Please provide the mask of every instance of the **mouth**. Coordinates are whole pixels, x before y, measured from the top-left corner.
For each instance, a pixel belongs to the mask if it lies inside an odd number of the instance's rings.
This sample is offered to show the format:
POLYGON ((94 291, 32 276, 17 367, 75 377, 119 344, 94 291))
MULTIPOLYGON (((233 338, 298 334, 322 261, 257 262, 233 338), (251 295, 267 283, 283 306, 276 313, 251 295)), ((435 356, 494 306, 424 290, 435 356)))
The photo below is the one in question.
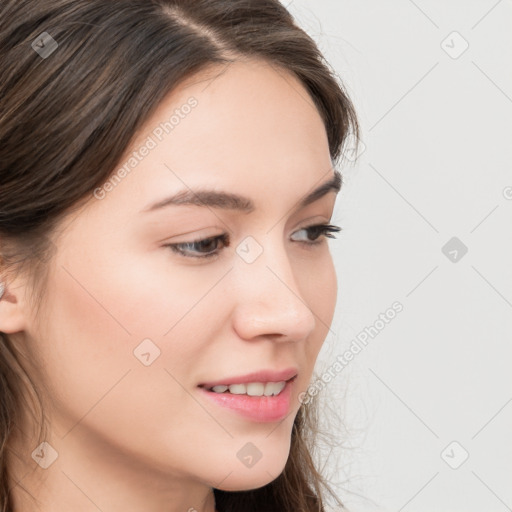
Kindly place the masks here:
POLYGON ((283 390, 288 382, 290 382, 296 378, 294 377, 288 381, 270 382, 256 382, 225 385, 217 385, 210 388, 206 387, 204 388, 205 390, 219 394, 226 394, 226 393, 238 395, 258 396, 256 397, 266 396, 266 397, 279 395, 283 390))
POLYGON ((290 408, 292 389, 293 384, 297 377, 297 372, 293 368, 282 372, 259 372, 245 376, 226 379, 222 382, 202 383, 198 387, 209 401, 221 407, 229 409, 242 416, 256 422, 266 422, 279 421, 288 415, 290 408))
POLYGON ((275 396, 281 394, 287 383, 297 377, 297 371, 294 367, 278 371, 268 370, 261 370, 244 375, 238 376, 228 377, 222 380, 215 381, 199 384, 199 387, 218 394, 229 393, 238 395, 259 396, 275 396))

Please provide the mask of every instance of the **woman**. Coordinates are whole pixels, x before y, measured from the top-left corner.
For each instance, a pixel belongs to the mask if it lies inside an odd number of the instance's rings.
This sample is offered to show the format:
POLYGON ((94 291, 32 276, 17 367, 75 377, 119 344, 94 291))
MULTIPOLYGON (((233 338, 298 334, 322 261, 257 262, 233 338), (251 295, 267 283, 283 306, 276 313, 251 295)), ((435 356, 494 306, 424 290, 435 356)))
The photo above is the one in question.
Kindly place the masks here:
POLYGON ((353 106, 312 41, 275 0, 44 0, 4 0, 0 5, 0 143, 0 325, 1 511, 63 510, 187 511, 323 511, 326 485, 314 466, 311 451, 314 422, 313 400, 302 400, 312 376, 315 360, 328 331, 336 301, 336 276, 326 239, 341 228, 329 224, 341 179, 334 168, 348 134, 358 134, 353 106))

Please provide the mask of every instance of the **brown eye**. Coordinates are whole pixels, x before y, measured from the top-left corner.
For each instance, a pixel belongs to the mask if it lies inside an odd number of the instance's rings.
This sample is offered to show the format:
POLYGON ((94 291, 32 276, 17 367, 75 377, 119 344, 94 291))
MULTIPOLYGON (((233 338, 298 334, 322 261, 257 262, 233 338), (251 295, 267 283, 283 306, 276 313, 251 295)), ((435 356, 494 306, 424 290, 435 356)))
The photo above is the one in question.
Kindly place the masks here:
POLYGON ((185 242, 173 244, 166 244, 165 247, 169 247, 173 251, 186 257, 197 258, 207 258, 215 256, 219 253, 218 245, 220 241, 224 247, 229 246, 229 238, 227 234, 223 234, 218 236, 189 242, 185 242))
POLYGON ((323 239, 319 241, 316 240, 321 236, 332 238, 337 238, 331 233, 341 231, 341 227, 328 224, 319 224, 303 228, 297 232, 305 231, 307 234, 307 240, 296 240, 309 245, 314 245, 322 243, 323 239))

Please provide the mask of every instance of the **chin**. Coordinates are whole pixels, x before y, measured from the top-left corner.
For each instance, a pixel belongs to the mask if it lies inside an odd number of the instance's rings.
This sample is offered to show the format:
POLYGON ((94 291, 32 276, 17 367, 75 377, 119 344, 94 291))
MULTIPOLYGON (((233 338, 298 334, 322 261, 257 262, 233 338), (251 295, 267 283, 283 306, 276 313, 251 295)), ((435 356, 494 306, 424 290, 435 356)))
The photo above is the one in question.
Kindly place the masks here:
POLYGON ((234 469, 228 477, 215 487, 220 490, 227 491, 246 491, 260 488, 265 486, 278 478, 283 471, 287 461, 287 456, 281 457, 277 453, 274 458, 270 458, 266 461, 262 458, 252 467, 238 467, 234 469))
POLYGON ((231 475, 219 485, 216 488, 223 491, 228 491, 232 492, 237 491, 246 491, 258 489, 267 485, 276 479, 280 475, 284 468, 284 467, 277 473, 269 474, 264 471, 258 471, 258 473, 243 475, 242 474, 236 475, 231 475))

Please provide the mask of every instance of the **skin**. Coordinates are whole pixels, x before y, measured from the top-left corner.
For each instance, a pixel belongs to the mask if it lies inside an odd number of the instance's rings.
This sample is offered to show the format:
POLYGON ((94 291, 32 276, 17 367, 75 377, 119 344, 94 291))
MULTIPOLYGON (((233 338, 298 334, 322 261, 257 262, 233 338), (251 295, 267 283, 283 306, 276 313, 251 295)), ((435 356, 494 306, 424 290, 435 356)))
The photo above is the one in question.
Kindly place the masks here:
POLYGON ((21 456, 13 461, 14 479, 40 501, 37 509, 18 486, 12 490, 17 510, 55 510, 149 512, 214 511, 213 487, 234 491, 261 487, 276 478, 284 468, 289 452, 292 424, 300 405, 298 395, 308 387, 318 354, 332 321, 337 295, 336 275, 326 237, 318 246, 306 246, 296 240, 308 240, 304 227, 331 221, 336 195, 331 192, 302 210, 293 210, 301 198, 334 175, 324 125, 304 87, 292 75, 260 61, 240 60, 224 68, 213 68, 188 80, 164 99, 126 153, 140 147, 155 128, 193 95, 199 104, 101 201, 93 197, 83 207, 64 218, 53 240, 58 250, 50 263, 48 284, 39 317, 27 297, 28 284, 20 277, 8 285, 8 294, 0 303, 0 326, 41 370, 39 381, 47 390, 51 435, 47 440, 59 456, 46 470, 39 467, 30 456, 38 441, 28 441, 29 425, 24 426, 24 442, 17 448, 21 456), (289 415, 282 422, 266 423, 252 421, 202 399, 197 384, 263 369, 280 369, 292 366, 298 369, 289 415), (248 196, 257 206, 250 214, 198 206, 173 206, 152 212, 139 212, 148 205, 186 187, 206 186, 248 196), (230 247, 217 246, 220 255, 205 260, 183 257, 163 244, 193 241, 228 232, 230 247), (144 366, 133 354, 134 349, 147 337, 162 351, 150 366, 144 366), (263 247, 263 253, 249 265, 234 250, 249 235, 263 247), (263 453, 261 460, 250 469, 242 465, 236 454, 249 441, 263 453))

